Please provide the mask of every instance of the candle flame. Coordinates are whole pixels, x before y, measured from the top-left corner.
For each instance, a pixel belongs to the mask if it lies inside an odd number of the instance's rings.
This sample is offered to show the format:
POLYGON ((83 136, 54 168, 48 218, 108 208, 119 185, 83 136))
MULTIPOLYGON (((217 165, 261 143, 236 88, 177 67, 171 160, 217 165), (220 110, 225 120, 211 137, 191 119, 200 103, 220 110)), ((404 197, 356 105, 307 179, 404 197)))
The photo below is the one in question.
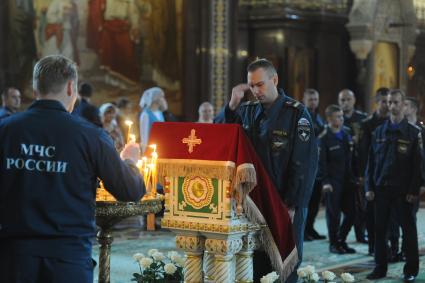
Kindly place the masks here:
POLYGON ((133 123, 131 120, 126 120, 125 123, 127 126, 131 127, 133 123))

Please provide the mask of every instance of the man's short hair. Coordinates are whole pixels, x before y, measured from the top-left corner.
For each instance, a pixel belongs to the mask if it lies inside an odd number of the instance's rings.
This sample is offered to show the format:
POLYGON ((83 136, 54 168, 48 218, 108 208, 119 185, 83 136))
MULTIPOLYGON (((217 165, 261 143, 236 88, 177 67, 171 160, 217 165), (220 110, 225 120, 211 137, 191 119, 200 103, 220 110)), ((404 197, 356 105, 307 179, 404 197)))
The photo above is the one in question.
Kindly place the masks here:
POLYGON ((403 102, 406 98, 406 96, 404 92, 405 91, 403 91, 400 89, 391 89, 389 93, 389 95, 400 95, 402 99, 403 102))
POLYGON ((346 89, 342 89, 338 94, 338 96, 342 94, 343 93, 347 93, 353 96, 354 98, 355 96, 355 95, 353 91, 347 88, 346 89))
POLYGON ((81 82, 79 89, 79 94, 83 97, 91 97, 93 92, 93 88, 92 85, 86 82, 82 83, 81 82))
POLYGON ((315 95, 315 94, 319 95, 319 93, 316 89, 310 88, 309 88, 305 90, 303 94, 304 98, 305 97, 308 95, 315 95))
POLYGON ((413 107, 418 111, 419 109, 419 100, 417 98, 409 96, 408 95, 405 99, 405 100, 410 102, 413 107))
POLYGON ((118 99, 117 102, 117 104, 116 102, 118 108, 124 108, 128 106, 126 105, 128 105, 132 102, 126 97, 122 97, 118 99))
POLYGON ((278 74, 275 68, 271 62, 266 59, 262 58, 259 58, 249 64, 247 68, 247 72, 250 73, 254 72, 255 71, 260 68, 264 69, 266 71, 270 78, 278 74))
POLYGON ((330 105, 325 109, 325 113, 326 117, 331 117, 331 116, 333 113, 342 111, 341 107, 337 105, 333 104, 330 105))
POLYGON ((33 89, 41 95, 53 94, 57 94, 61 92, 64 88, 66 84, 69 80, 74 80, 76 85, 78 79, 77 68, 75 63, 69 59, 61 55, 51 55, 43 58, 37 62, 34 68, 33 75, 33 89))
POLYGON ((16 90, 20 91, 17 88, 9 86, 5 87, 4 87, 1 93, 1 97, 5 98, 10 94, 8 93, 12 90, 16 90))
POLYGON ((377 101, 381 100, 379 99, 385 96, 388 96, 390 91, 390 89, 385 87, 382 87, 378 89, 375 94, 375 100, 377 101))

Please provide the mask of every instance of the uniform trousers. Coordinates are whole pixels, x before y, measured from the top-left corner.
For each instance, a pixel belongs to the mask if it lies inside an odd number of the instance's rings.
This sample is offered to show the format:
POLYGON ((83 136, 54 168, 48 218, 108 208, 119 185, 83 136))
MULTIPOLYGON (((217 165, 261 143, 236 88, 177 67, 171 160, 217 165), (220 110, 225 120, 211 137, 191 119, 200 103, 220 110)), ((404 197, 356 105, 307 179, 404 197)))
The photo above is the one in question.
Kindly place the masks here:
POLYGON ((355 212, 355 207, 354 192, 350 186, 346 186, 340 185, 333 183, 333 192, 328 192, 325 194, 326 210, 326 218, 328 230, 329 240, 331 245, 335 245, 339 242, 345 242, 347 236, 353 224, 354 220, 355 212), (341 214, 343 214, 343 219, 341 224, 341 214))
POLYGON ((418 245, 417 230, 415 216, 415 204, 408 203, 405 199, 405 195, 401 195, 395 192, 385 192, 385 188, 379 188, 379 191, 375 191, 375 261, 376 265, 375 269, 381 272, 386 272, 388 263, 388 253, 387 236, 388 226, 391 220, 391 210, 395 209, 397 217, 402 229, 405 241, 406 257, 406 263, 404 267, 404 274, 416 276, 418 274, 419 264, 418 245))
POLYGON ((19 254, 8 251, 4 252, 0 252, 0 282, 21 283, 77 283, 93 283, 93 261, 91 258, 83 259, 63 259, 51 258, 28 255, 19 254))

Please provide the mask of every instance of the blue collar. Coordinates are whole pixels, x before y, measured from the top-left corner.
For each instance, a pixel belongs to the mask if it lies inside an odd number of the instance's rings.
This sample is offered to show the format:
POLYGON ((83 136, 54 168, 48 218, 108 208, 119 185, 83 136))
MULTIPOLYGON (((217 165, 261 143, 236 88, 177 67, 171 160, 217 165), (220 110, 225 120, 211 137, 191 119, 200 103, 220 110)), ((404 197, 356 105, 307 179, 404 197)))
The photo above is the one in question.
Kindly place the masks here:
POLYGON ((42 100, 37 100, 30 105, 28 109, 46 109, 57 110, 67 112, 67 111, 63 105, 63 104, 58 101, 54 100, 40 99, 42 100))

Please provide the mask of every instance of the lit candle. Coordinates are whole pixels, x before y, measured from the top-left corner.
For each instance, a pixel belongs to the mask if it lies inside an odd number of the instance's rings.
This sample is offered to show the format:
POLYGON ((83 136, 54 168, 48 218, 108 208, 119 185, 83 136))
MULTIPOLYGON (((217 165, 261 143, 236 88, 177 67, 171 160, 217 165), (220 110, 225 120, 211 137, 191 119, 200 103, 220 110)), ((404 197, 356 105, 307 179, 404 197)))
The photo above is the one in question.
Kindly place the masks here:
POLYGON ((127 145, 130 141, 130 139, 131 127, 133 123, 131 120, 126 120, 125 123, 128 127, 127 140, 127 145))
POLYGON ((130 143, 135 143, 136 141, 136 136, 134 134, 130 134, 129 137, 130 143))

